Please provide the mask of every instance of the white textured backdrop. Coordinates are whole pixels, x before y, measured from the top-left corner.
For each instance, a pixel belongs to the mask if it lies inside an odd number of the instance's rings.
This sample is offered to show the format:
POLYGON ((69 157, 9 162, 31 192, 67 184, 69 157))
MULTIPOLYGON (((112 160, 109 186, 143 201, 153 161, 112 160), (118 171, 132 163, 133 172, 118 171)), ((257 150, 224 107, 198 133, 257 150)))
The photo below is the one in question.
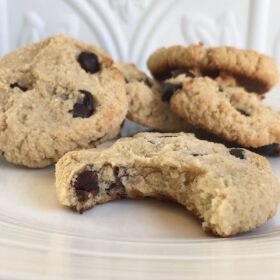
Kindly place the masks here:
POLYGON ((276 0, 176 0, 47 0, 0 0, 0 55, 4 54, 18 46, 35 41, 55 33, 65 33, 100 46, 116 59, 134 62, 144 69, 146 60, 149 53, 159 46, 180 43, 185 44, 201 42, 207 45, 232 45, 254 49, 273 55, 280 64, 280 23, 278 13, 280 9, 280 1, 276 0))

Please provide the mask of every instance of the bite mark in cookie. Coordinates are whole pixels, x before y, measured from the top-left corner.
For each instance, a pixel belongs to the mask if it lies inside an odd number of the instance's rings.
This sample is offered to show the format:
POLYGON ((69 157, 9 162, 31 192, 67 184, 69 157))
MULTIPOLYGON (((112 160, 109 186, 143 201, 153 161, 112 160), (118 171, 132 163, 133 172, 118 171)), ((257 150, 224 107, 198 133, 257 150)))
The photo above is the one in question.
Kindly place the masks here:
POLYGON ((71 152, 62 157, 56 166, 56 186, 58 198, 61 203, 79 212, 93 207, 98 204, 124 197, 135 199, 146 197, 152 197, 160 199, 171 199, 182 205, 197 216, 203 221, 203 229, 208 230, 220 236, 228 236, 253 229, 267 221, 275 212, 280 199, 280 186, 271 169, 266 159, 247 150, 238 148, 229 149, 220 144, 199 140, 191 134, 180 133, 176 134, 141 133, 129 138, 122 138, 106 149, 96 149, 71 152), (82 199, 78 199, 78 195, 69 182, 75 182, 85 170, 94 170, 94 173, 87 173, 81 181, 78 188, 82 193, 82 199))

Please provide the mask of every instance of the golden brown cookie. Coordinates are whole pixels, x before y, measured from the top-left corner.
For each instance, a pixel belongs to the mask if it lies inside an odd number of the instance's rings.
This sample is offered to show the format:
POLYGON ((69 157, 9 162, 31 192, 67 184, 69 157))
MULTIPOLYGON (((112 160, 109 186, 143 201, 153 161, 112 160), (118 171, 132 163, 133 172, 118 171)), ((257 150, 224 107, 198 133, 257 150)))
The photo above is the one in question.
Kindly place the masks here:
POLYGON ((231 75, 236 79, 239 85, 243 87, 249 92, 256 92, 262 94, 269 90, 277 83, 279 76, 276 64, 271 57, 249 50, 245 50, 232 47, 213 47, 208 48, 200 44, 199 45, 181 46, 174 46, 167 48, 161 48, 157 50, 149 57, 148 66, 155 78, 162 80, 171 77, 173 71, 173 76, 183 71, 193 72, 194 71, 199 73, 200 75, 215 78, 219 76, 221 72, 231 75))
POLYGON ((113 60, 97 48, 66 36, 59 35, 16 50, 2 58, 0 62, 0 153, 10 162, 31 167, 43 167, 56 162, 62 155, 68 151, 87 148, 114 136, 118 131, 127 111, 127 102, 124 79, 120 72, 112 66, 113 60))
POLYGON ((200 218, 204 229, 220 236, 228 236, 253 229, 264 223, 275 214, 280 197, 280 186, 270 167, 268 161, 263 157, 244 149, 237 148, 229 149, 220 144, 199 140, 191 134, 180 133, 176 134, 141 133, 131 138, 122 138, 106 149, 97 149, 69 152, 59 160, 56 166, 56 188, 59 201, 64 205, 80 212, 93 207, 98 204, 125 197, 132 198, 152 197, 162 199, 170 199, 181 204, 200 218))
POLYGON ((169 106, 167 103, 161 100, 161 93, 162 89, 161 85, 136 68, 136 66, 132 64, 118 62, 114 64, 122 73, 126 80, 126 91, 128 99, 128 111, 127 118, 146 127, 159 131, 165 132, 169 132, 190 131, 192 128, 187 123, 170 111, 169 106))
POLYGON ((207 77, 189 78, 185 77, 184 80, 176 78, 168 81, 177 85, 177 90, 173 91, 171 96, 169 96, 171 110, 192 125, 205 130, 230 142, 235 143, 242 147, 251 148, 260 153, 273 154, 279 151, 280 137, 280 113, 262 103, 256 94, 249 94, 243 88, 234 86, 223 86, 219 83, 207 77))

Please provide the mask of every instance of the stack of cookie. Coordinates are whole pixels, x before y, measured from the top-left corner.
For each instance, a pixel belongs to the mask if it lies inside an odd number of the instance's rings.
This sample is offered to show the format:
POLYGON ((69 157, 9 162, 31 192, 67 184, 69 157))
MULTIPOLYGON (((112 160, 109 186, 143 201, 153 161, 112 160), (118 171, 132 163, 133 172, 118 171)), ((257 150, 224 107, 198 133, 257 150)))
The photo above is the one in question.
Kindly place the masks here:
POLYGON ((277 67, 271 58, 256 52, 227 47, 206 48, 202 45, 194 45, 187 47, 178 46, 160 49, 151 55, 148 61, 148 66, 155 79, 152 79, 131 64, 116 63, 106 54, 94 46, 86 44, 66 36, 53 36, 41 42, 18 49, 0 60, 0 151, 8 161, 30 167, 43 167, 54 163, 68 151, 93 147, 118 135, 125 117, 137 123, 160 132, 193 132, 200 138, 224 143, 229 146, 245 147, 261 153, 274 154, 279 151, 280 135, 280 114, 261 103, 265 93, 275 85, 278 80, 277 67))
POLYGON ((159 49, 151 55, 148 61, 148 67, 156 80, 152 80, 131 65, 116 64, 118 68, 122 71, 128 81, 127 92, 129 99, 129 109, 128 118, 147 127, 164 132, 175 132, 182 131, 193 132, 200 138, 220 142, 232 147, 238 146, 247 148, 262 154, 270 155, 279 153, 280 133, 280 113, 262 103, 265 94, 277 83, 279 74, 275 63, 270 57, 251 51, 228 47, 207 48, 200 44, 187 47, 179 46, 159 49))
POLYGON ((149 58, 148 65, 154 79, 150 78, 131 64, 116 63, 107 55, 96 47, 65 36, 59 35, 14 51, 0 60, 0 152, 9 162, 34 168, 44 167, 57 162, 56 169, 56 188, 59 202, 81 213, 97 204, 123 197, 134 198, 151 197, 173 199, 203 220, 203 229, 221 236, 227 236, 252 229, 262 224, 274 215, 280 198, 280 186, 266 159, 243 148, 247 147, 256 151, 272 154, 279 152, 280 136, 280 114, 262 103, 263 96, 278 80, 277 68, 272 59, 254 52, 229 48, 206 48, 201 45, 186 47, 179 46, 158 50, 149 58), (99 144, 118 135, 126 117, 135 122, 163 133, 144 133, 131 137, 119 139, 110 148, 92 148, 99 144), (226 143, 230 147, 196 138, 195 133, 199 137, 226 143))

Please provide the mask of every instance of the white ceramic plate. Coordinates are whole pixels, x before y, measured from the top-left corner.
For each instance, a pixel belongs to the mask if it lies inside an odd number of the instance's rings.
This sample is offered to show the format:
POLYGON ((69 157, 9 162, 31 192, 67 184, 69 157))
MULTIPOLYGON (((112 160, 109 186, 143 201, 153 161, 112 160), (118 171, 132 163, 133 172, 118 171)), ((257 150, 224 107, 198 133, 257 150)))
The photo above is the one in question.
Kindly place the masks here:
MULTIPOLYGON (((116 201, 101 205, 80 215, 60 206, 56 199, 54 184, 54 168, 32 170, 12 165, 1 159, 0 164, 0 279, 7 279, 196 279, 280 279, 280 209, 275 217, 257 230, 230 238, 216 238, 205 234, 201 229, 199 222, 182 207, 172 203, 153 200, 132 201, 128 200, 116 201)), ((280 158, 269 159, 276 174, 280 179, 280 158)), ((268 103, 279 105, 276 89, 268 99, 268 103)))

